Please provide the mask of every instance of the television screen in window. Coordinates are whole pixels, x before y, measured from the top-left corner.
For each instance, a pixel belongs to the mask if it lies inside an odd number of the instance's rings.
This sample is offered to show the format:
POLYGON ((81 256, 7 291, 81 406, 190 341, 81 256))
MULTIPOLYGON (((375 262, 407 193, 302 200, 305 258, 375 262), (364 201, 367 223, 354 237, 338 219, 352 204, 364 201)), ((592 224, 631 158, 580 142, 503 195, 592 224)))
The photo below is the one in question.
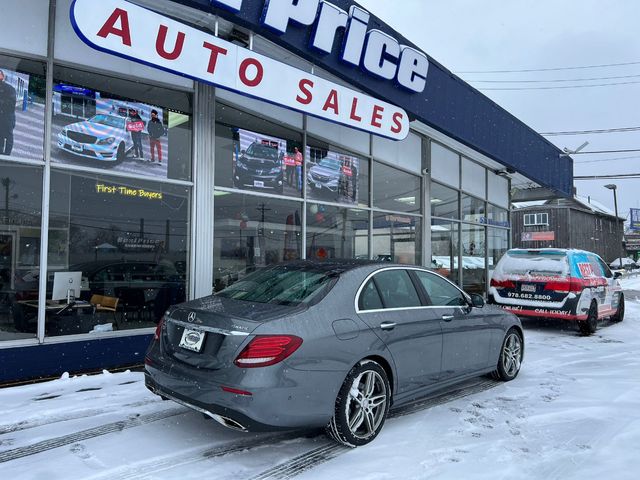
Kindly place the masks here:
POLYGON ((5 68, 0 63, 0 157, 12 157, 16 159, 25 159, 43 160, 44 126, 44 78, 5 68))
POLYGON ((155 178, 185 178, 176 169, 189 162, 190 148, 181 148, 190 143, 190 116, 158 106, 122 98, 90 89, 65 83, 55 83, 53 98, 52 160, 60 163, 98 168, 155 178))

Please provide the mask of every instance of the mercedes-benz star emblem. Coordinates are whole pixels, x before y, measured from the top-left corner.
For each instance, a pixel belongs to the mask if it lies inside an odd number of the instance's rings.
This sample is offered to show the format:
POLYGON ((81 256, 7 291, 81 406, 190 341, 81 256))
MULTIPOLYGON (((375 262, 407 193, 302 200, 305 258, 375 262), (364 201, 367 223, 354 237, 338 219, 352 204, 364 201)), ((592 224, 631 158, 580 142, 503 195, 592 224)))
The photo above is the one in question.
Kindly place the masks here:
POLYGON ((187 320, 190 322, 194 322, 196 319, 196 313, 194 312, 190 312, 188 315, 187 320))

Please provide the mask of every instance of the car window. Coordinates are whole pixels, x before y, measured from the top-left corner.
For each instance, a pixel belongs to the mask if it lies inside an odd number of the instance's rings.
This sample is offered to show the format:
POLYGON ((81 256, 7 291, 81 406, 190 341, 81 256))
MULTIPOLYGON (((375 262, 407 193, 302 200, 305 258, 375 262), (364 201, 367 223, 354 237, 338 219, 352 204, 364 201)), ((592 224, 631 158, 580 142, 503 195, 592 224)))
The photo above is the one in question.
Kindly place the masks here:
POLYGON ((498 263, 494 272, 494 277, 514 275, 549 276, 564 276, 568 274, 570 270, 566 254, 564 252, 544 251, 509 250, 498 263))
POLYGON ((437 306, 462 306, 467 305, 467 301, 460 290, 446 280, 433 274, 421 271, 414 271, 430 298, 432 305, 437 306))
POLYGON ((281 265, 262 269, 253 272, 234 284, 216 293, 215 295, 246 301, 284 305, 291 305, 310 304, 321 299, 335 282, 337 276, 330 272, 308 268, 298 268, 281 265))
POLYGON ((606 278, 612 278, 613 274, 608 266, 601 258, 597 257, 596 257, 599 264, 606 278))
POLYGON ((369 310, 382 309, 383 305, 376 286, 372 278, 368 282, 361 292, 358 305, 360 310, 369 310))
POLYGON ((376 274, 373 278, 380 294, 384 308, 401 308, 421 306, 421 302, 409 275, 407 270, 397 269, 380 272, 376 274))
POLYGON ((604 272, 600 263, 597 258, 593 255, 588 255, 589 262, 593 271, 593 275, 597 277, 605 277, 604 272))

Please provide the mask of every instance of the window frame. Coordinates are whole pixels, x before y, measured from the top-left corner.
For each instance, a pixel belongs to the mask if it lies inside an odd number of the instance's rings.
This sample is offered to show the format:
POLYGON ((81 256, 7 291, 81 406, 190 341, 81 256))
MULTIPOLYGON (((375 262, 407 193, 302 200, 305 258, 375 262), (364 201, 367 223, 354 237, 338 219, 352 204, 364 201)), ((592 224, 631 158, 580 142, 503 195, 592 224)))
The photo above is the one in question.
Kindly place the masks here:
POLYGON ((523 225, 526 226, 549 225, 548 212, 541 213, 523 213, 523 225), (527 220, 532 218, 533 216, 533 222, 527 220))

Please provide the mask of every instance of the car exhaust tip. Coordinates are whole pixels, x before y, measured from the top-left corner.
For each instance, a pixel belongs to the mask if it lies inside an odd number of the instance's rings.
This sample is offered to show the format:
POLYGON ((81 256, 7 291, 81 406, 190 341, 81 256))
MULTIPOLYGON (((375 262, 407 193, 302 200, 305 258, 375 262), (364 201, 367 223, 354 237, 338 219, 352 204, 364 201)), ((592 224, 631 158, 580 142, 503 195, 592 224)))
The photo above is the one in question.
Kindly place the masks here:
POLYGON ((210 417, 222 425, 228 428, 238 431, 247 432, 247 428, 242 425, 238 422, 228 417, 223 416, 216 414, 210 414, 210 417))

